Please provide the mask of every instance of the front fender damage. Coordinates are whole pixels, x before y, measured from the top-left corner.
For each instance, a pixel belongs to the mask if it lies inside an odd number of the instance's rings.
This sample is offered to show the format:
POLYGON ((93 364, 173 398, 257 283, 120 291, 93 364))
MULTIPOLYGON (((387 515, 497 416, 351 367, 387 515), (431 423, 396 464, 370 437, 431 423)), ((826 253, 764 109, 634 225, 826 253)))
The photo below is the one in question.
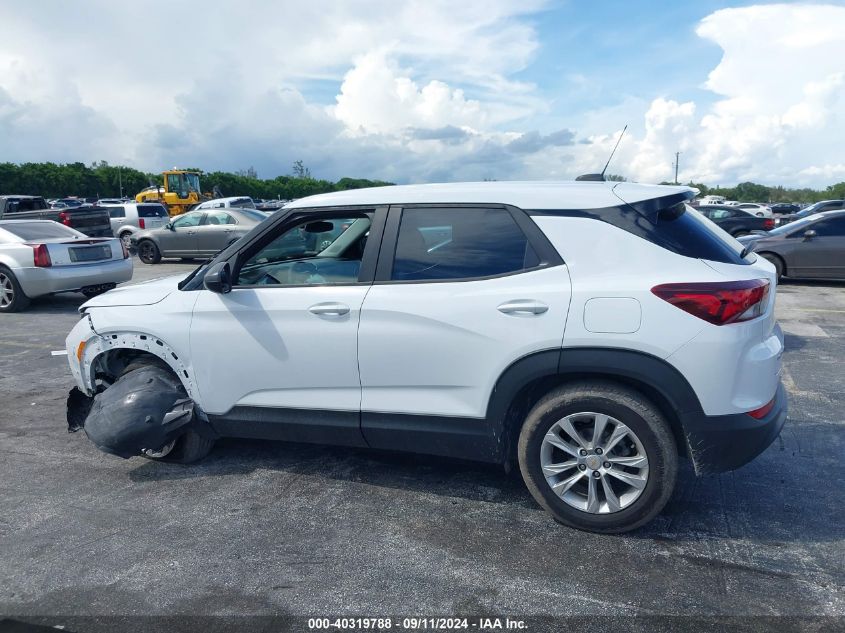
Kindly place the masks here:
POLYGON ((90 397, 77 388, 70 391, 67 404, 68 431, 73 432, 83 428, 91 441, 104 452, 126 458, 139 455, 145 450, 158 450, 191 428, 206 437, 214 434, 203 413, 186 394, 180 381, 168 371, 158 366, 151 365, 139 368, 122 376, 112 385, 90 397))

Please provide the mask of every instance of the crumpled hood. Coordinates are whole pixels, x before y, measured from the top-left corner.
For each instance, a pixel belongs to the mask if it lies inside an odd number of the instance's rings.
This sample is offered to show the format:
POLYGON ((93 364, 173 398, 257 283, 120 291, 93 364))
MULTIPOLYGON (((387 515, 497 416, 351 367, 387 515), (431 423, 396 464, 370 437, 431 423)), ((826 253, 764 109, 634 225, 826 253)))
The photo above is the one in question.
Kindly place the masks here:
POLYGON ((90 308, 117 306, 138 306, 155 304, 161 301, 172 292, 177 290, 178 284, 186 275, 176 275, 120 287, 107 292, 88 301, 80 307, 80 312, 90 308))

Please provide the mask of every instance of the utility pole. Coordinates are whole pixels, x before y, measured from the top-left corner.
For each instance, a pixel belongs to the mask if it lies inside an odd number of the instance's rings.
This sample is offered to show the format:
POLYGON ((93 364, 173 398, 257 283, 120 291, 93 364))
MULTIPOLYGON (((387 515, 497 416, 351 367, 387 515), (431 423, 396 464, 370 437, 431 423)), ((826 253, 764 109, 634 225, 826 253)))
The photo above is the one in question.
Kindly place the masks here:
POLYGON ((119 178, 120 197, 122 200, 123 196, 122 175, 122 168, 119 164, 118 168, 119 178))
POLYGON ((676 150, 675 157, 676 155, 675 166, 675 172, 674 185, 678 185, 679 160, 679 156, 681 152, 677 151, 676 150))

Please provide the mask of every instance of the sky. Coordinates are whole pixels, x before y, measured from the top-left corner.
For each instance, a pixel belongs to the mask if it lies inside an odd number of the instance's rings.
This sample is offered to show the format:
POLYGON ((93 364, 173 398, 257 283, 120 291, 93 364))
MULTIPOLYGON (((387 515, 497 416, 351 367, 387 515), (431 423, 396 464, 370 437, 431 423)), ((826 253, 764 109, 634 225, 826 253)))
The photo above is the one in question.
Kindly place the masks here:
POLYGON ((147 1, 130 3, 107 0, 0 0, 0 162, 104 160, 153 172, 176 166, 235 171, 253 167, 264 179, 290 173, 293 162, 301 159, 316 177, 334 180, 344 176, 408 183, 477 180, 564 180, 602 169, 624 125, 629 127, 608 170, 640 182, 673 181, 675 153, 679 151, 679 180, 726 186, 749 180, 775 185, 824 187, 845 178, 845 1, 779 3, 658 0, 334 0, 147 1))

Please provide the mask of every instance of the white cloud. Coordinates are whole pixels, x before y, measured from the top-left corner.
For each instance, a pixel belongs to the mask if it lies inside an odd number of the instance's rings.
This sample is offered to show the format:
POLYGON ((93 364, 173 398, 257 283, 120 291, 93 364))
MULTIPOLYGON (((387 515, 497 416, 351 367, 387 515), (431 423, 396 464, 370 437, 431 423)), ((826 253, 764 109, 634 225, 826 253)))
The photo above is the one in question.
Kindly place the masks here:
MULTIPOLYGON (((696 33, 722 49, 722 58, 707 77, 689 77, 714 97, 690 102, 671 95, 618 95, 618 102, 567 117, 590 143, 566 129, 537 129, 537 121, 561 120, 553 96, 518 77, 532 62, 539 46, 564 46, 558 42, 540 42, 530 19, 547 5, 544 0, 436 0, 276 3, 253 0, 214 4, 152 0, 141 5, 89 0, 84 12, 74 3, 0 3, 0 160, 69 160, 125 162, 153 171, 179 163, 213 169, 239 169, 253 164, 264 177, 287 172, 294 160, 303 159, 316 175, 334 178, 344 175, 384 178, 399 182, 491 178, 567 178, 601 169, 618 137, 617 120, 634 122, 608 171, 644 181, 670 180, 675 151, 681 151, 681 179, 723 184, 749 179, 773 183, 825 185, 842 176, 842 140, 845 136, 845 62, 840 43, 845 27, 845 7, 805 4, 760 5, 717 11, 699 22, 696 33), (186 25, 187 38, 172 37, 170 28, 152 28, 165 16, 169 25, 186 25)), ((594 75, 569 73, 574 90, 591 100, 594 75)))

